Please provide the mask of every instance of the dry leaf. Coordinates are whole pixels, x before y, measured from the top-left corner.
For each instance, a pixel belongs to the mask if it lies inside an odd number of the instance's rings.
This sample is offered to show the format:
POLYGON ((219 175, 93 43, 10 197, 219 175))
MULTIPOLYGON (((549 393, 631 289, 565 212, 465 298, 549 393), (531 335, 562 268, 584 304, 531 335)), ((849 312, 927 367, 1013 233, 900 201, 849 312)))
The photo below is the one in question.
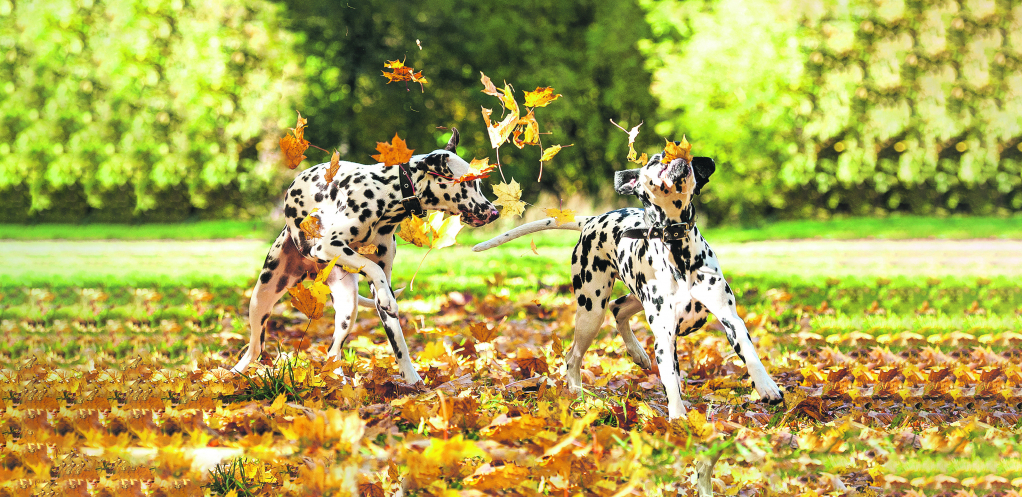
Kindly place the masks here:
POLYGON ((469 165, 469 171, 464 174, 455 180, 455 183, 459 183, 471 181, 488 177, 491 172, 496 169, 496 164, 488 164, 488 158, 478 159, 473 159, 469 165))
POLYGON ((320 219, 314 215, 318 210, 318 208, 314 208, 304 220, 300 223, 299 227, 305 235, 307 239, 312 240, 322 238, 322 225, 320 219))
POLYGON ((679 158, 685 159, 686 161, 691 162, 693 158, 691 151, 692 146, 683 135, 683 140, 679 143, 668 140, 664 151, 664 155, 660 162, 667 164, 676 159, 679 158))
POLYGON ((328 185, 332 182, 335 176, 339 169, 339 152, 335 150, 331 157, 330 165, 328 169, 324 175, 324 182, 328 185))
POLYGON ((525 91, 525 106, 530 107, 544 107, 563 95, 555 94, 552 87, 537 87, 536 91, 525 91))
POLYGON ((575 210, 571 210, 565 209, 563 210, 555 208, 547 208, 545 212, 548 216, 556 219, 558 226, 567 223, 575 221, 575 210))
POLYGON ((408 149, 405 141, 401 139, 396 133, 391 142, 377 142, 376 150, 381 153, 370 157, 388 166, 392 166, 407 163, 413 155, 414 149, 408 149))
POLYGON ((550 161, 562 148, 573 146, 573 144, 564 146, 558 145, 551 146, 544 150, 540 160, 542 162, 550 161))
POLYGON ((501 212, 501 217, 521 216, 524 211, 525 203, 520 200, 522 193, 520 186, 513 178, 510 183, 502 183, 493 186, 493 192, 497 195, 497 199, 492 202, 496 205, 504 207, 501 212))
POLYGON ((285 158, 285 163, 289 169, 294 169, 307 157, 303 154, 309 147, 309 142, 304 139, 304 131, 307 120, 301 117, 299 111, 297 124, 295 128, 290 128, 291 134, 288 134, 280 140, 280 146, 285 158))

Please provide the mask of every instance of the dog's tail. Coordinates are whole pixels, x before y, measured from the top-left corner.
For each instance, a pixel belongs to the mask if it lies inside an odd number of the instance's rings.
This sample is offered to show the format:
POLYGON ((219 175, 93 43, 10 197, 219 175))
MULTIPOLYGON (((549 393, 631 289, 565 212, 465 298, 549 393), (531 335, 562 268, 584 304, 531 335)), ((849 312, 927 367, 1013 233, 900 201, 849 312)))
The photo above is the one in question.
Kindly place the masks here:
POLYGON ((478 244, 473 247, 473 251, 477 252, 486 250, 500 245, 525 235, 545 230, 554 229, 582 231, 582 226, 589 217, 585 216, 578 216, 574 222, 563 223, 558 225, 555 218, 549 218, 535 221, 522 225, 489 240, 478 244))

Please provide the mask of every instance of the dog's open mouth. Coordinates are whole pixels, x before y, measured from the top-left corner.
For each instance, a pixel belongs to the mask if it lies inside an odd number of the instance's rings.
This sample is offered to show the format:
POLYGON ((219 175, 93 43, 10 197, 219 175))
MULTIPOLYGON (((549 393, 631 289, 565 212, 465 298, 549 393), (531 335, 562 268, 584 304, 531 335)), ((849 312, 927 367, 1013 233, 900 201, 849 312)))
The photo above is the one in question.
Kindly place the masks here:
POLYGON ((686 163, 683 159, 676 159, 667 164, 661 163, 663 169, 656 175, 663 183, 666 188, 673 188, 678 181, 683 177, 683 170, 686 163))

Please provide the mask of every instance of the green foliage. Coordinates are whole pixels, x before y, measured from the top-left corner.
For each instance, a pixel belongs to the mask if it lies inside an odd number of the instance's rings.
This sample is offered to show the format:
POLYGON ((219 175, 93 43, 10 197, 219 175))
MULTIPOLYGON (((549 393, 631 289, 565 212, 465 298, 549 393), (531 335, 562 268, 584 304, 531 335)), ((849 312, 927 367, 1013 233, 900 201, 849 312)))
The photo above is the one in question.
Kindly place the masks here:
MULTIPOLYGON (((536 113, 543 130, 552 134, 542 136, 544 145, 575 143, 545 168, 542 187, 566 193, 611 194, 606 188, 613 170, 625 168, 627 138, 608 123, 610 118, 633 125, 653 116, 657 103, 647 90, 651 81, 636 43, 650 35, 642 11, 633 0, 624 2, 581 1, 577 2, 507 1, 471 2, 456 0, 440 0, 410 4, 380 0, 341 2, 329 0, 285 1, 291 28, 301 33, 307 93, 299 108, 310 122, 305 138, 324 147, 337 146, 345 160, 368 162, 377 141, 387 141, 398 129, 417 153, 445 144, 449 135, 436 127, 458 127, 462 134, 461 149, 463 156, 492 156, 480 110, 499 106, 494 98, 481 93, 480 70, 500 86, 505 80, 515 87, 517 97, 540 86, 552 86, 565 97, 536 113), (422 92, 417 84, 387 83, 381 72, 385 60, 401 60, 423 72, 429 83, 422 92)), ((539 175, 539 150, 503 147, 500 162, 510 165, 503 170, 523 183, 526 198, 532 200, 540 189, 527 186, 539 175)), ((644 137, 652 144, 659 143, 651 137, 644 137)))
POLYGON ((260 0, 218 0, 211 2, 117 0, 104 2, 56 0, 17 2, 0 1, 0 132, 0 191, 30 202, 2 211, 4 220, 23 221, 30 211, 39 220, 80 221, 87 207, 113 214, 113 220, 124 222, 136 211, 143 213, 159 206, 163 214, 141 218, 155 220, 180 220, 203 208, 238 215, 227 207, 266 203, 268 185, 281 186, 275 161, 265 160, 275 149, 277 130, 292 115, 290 98, 297 93, 298 61, 292 49, 293 35, 280 29, 276 5, 260 0), (233 198, 222 196, 226 192, 241 192, 233 198))
POLYGON ((768 2, 664 2, 644 1, 656 37, 643 45, 655 74, 652 90, 661 101, 664 121, 656 131, 667 136, 685 132, 701 153, 719 158, 718 177, 701 199, 711 218, 749 221, 770 214, 787 217, 828 216, 835 213, 876 214, 894 211, 945 214, 949 212, 1001 214, 1022 209, 1022 40, 1019 35, 1022 10, 1009 2, 813 1, 795 8, 768 2))

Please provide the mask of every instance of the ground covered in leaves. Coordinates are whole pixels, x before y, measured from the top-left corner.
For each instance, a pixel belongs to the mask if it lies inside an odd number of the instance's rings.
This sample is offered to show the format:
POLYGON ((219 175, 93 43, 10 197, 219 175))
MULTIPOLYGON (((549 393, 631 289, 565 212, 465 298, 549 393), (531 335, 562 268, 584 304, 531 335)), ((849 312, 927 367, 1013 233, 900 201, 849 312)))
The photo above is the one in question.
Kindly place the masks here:
MULTIPOLYGON (((583 376, 589 390, 580 398, 567 393, 562 379, 563 355, 572 335, 574 308, 567 288, 547 287, 512 294, 495 274, 490 292, 401 299, 403 326, 424 384, 402 383, 387 341, 373 314, 364 309, 339 361, 326 361, 333 315, 311 323, 282 300, 272 317, 264 361, 243 377, 228 372, 247 340, 246 288, 3 288, 0 303, 0 362, 0 495, 396 495, 669 495, 694 493, 692 461, 700 451, 724 451, 713 478, 717 490, 726 495, 1015 495, 1022 482, 1019 448, 1022 432, 1021 289, 985 280, 949 283, 933 279, 845 284, 837 280, 792 287, 736 282, 734 287, 764 363, 787 393, 784 406, 761 403, 715 322, 678 343, 686 400, 692 404, 688 418, 669 422, 657 371, 634 366, 609 322, 585 359, 583 376)), ((631 323, 648 350, 653 340, 640 317, 631 323)))

